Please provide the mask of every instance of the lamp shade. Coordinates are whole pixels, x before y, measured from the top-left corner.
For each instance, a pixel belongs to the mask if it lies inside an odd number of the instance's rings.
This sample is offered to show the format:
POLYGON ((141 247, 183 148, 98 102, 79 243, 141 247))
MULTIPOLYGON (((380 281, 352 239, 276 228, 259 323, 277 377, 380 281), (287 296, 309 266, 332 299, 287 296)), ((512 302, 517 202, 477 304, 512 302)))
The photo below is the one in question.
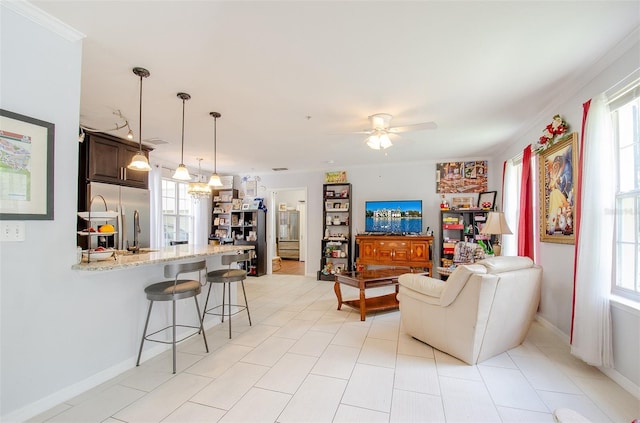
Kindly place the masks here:
POLYGON ((178 180, 187 181, 192 179, 190 175, 188 170, 184 164, 180 164, 176 169, 172 177, 174 179, 178 180))
POLYGON ((139 152, 138 154, 134 155, 131 162, 130 163, 127 167, 132 170, 147 171, 151 170, 147 157, 139 152))
POLYGON ((513 234, 509 227, 506 221, 504 213, 500 212, 489 212, 487 217, 487 221, 480 232, 482 234, 490 235, 499 234, 513 234))
POLYGON ((375 150, 380 150, 380 140, 378 135, 374 134, 368 138, 366 145, 375 150))
POLYGON ((380 143, 380 147, 383 149, 385 149, 392 146, 393 145, 389 137, 386 133, 384 133, 379 137, 380 143))
POLYGON ((213 173, 215 174, 212 174, 208 183, 209 186, 215 187, 219 187, 223 186, 223 184, 220 177, 217 173, 213 173))

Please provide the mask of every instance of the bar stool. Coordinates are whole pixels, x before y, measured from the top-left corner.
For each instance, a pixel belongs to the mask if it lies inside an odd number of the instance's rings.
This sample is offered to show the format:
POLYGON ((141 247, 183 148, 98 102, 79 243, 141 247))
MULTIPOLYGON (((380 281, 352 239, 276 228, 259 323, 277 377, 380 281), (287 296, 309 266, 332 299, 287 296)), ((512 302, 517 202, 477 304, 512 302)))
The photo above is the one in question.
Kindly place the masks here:
POLYGON ((235 254, 223 255, 221 258, 221 264, 229 267, 226 269, 215 270, 207 273, 207 280, 209 283, 209 288, 203 309, 202 322, 206 314, 217 315, 222 317, 222 322, 224 322, 225 314, 225 291, 228 290, 228 307, 229 339, 231 339, 231 316, 246 309, 250 327, 252 325, 244 284, 244 280, 247 276, 249 263, 252 257, 252 252, 247 252, 242 254, 235 254), (223 284, 222 305, 217 306, 207 309, 211 288, 214 283, 219 283, 223 284), (235 304, 231 304, 231 283, 235 283, 239 281, 242 287, 245 303, 244 305, 235 304), (231 267, 233 263, 244 262, 244 269, 231 267), (232 307, 237 307, 236 311, 231 313, 232 307), (222 308, 220 313, 213 311, 222 308))
POLYGON ((200 317, 200 311, 197 296, 201 291, 201 285, 200 281, 203 270, 206 274, 206 260, 195 262, 165 265, 164 270, 164 277, 174 279, 152 284, 148 286, 144 290, 150 302, 146 319, 138 356, 136 366, 139 366, 142 351, 145 340, 153 342, 168 344, 172 344, 173 360, 173 373, 176 374, 176 344, 192 336, 202 332, 205 348, 207 353, 209 352, 206 338, 200 317), (154 301, 172 301, 172 324, 147 335, 147 331, 152 308, 154 301), (198 319, 199 326, 176 324, 176 301, 190 297, 194 298, 198 319), (176 327, 181 327, 198 329, 198 331, 190 334, 176 341, 176 327), (156 339, 152 339, 151 336, 172 328, 172 341, 167 341, 156 339), (198 280, 186 279, 179 279, 180 274, 198 271, 198 280))

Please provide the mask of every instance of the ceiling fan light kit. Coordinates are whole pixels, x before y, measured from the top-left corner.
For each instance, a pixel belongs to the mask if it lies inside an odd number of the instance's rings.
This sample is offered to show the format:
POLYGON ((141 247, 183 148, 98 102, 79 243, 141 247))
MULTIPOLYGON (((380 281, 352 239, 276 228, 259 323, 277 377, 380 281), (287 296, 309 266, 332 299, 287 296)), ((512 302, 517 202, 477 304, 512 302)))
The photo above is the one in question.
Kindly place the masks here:
POLYGON ((386 149, 394 145, 391 141, 390 135, 397 135, 398 133, 428 129, 434 129, 438 126, 433 122, 426 122, 400 127, 391 127, 390 122, 393 117, 391 114, 383 113, 379 113, 368 116, 371 123, 371 129, 364 132, 369 134, 369 136, 366 140, 366 145, 375 150, 386 149))
MULTIPOLYGON (((147 158, 142 151, 142 90, 143 78, 150 77, 150 72, 146 69, 139 67, 135 67, 132 72, 140 78, 139 111, 139 149, 138 153, 134 155, 130 163, 126 168, 133 170, 149 172, 151 169, 147 158)), ((127 136, 129 139, 133 139, 133 133, 130 128, 127 136)), ((127 121, 127 127, 129 126, 127 121)))
POLYGON ((389 137, 386 132, 377 132, 369 137, 367 141, 367 145, 371 148, 375 150, 385 149, 390 147, 393 145, 389 137))
POLYGON ((189 94, 180 92, 176 96, 182 100, 182 134, 181 161, 179 165, 176 169, 173 175, 173 179, 185 181, 192 179, 190 174, 188 170, 184 164, 184 133, 185 111, 185 102, 191 98, 189 94))

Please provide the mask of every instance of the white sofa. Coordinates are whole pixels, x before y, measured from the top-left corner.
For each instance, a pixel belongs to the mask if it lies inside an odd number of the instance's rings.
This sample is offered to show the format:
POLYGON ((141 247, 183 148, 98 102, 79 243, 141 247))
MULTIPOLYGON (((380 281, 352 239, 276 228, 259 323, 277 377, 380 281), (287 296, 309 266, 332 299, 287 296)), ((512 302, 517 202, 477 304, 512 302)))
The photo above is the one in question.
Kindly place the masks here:
POLYGON ((474 264, 458 266, 445 281, 415 274, 404 274, 399 277, 399 290, 398 297, 403 330, 413 337, 426 343, 471 365, 478 363, 519 345, 523 342, 537 310, 540 298, 542 268, 527 257, 505 257, 486 258, 474 264))

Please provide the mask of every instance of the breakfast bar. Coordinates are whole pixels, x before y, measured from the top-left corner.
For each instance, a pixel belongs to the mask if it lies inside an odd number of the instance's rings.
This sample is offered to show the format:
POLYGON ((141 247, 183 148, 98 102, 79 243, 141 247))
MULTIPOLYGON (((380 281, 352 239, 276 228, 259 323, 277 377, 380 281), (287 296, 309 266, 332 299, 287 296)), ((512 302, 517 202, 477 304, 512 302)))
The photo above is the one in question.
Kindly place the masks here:
POLYGON ((89 271, 103 271, 120 270, 134 267, 158 264, 167 264, 173 261, 188 259, 196 259, 236 252, 254 249, 253 245, 190 245, 179 245, 155 249, 141 249, 139 253, 134 254, 124 251, 116 250, 113 255, 104 260, 94 261, 88 262, 86 257, 79 263, 72 266, 72 270, 89 271))

